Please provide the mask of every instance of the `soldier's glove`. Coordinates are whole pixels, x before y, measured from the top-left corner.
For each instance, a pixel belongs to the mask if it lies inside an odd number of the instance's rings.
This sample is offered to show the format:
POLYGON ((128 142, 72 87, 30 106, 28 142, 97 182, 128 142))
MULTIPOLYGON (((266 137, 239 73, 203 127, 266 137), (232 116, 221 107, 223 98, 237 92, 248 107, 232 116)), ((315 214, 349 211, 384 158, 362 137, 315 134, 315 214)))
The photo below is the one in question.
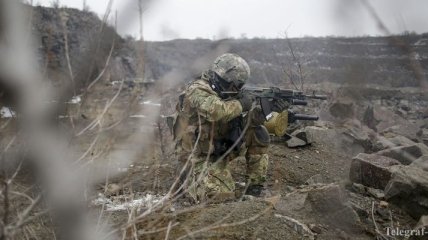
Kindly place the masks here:
POLYGON ((244 93, 238 100, 239 101, 241 105, 243 110, 241 111, 246 112, 250 110, 251 110, 252 104, 254 100, 254 99, 251 95, 247 94, 244 93))
POLYGON ((272 111, 280 113, 284 111, 285 110, 286 110, 290 107, 290 103, 288 101, 281 99, 277 99, 279 100, 276 100, 272 108, 272 111))

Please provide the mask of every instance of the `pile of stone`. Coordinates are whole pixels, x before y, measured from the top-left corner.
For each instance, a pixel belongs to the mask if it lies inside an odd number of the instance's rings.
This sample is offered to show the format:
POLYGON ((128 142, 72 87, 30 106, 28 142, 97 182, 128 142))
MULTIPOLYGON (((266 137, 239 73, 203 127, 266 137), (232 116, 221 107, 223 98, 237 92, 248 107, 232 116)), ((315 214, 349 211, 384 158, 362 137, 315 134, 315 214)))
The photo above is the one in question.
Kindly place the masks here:
MULTIPOLYGON (((397 136, 388 140, 389 147, 385 149, 371 154, 361 153, 353 158, 349 176, 351 181, 357 184, 360 184, 378 193, 377 197, 394 204, 406 211, 413 218, 418 219, 428 214, 428 175, 426 171, 428 171, 428 146, 422 143, 417 143, 403 136, 397 136)), ((388 139, 381 139, 385 144, 388 139)))

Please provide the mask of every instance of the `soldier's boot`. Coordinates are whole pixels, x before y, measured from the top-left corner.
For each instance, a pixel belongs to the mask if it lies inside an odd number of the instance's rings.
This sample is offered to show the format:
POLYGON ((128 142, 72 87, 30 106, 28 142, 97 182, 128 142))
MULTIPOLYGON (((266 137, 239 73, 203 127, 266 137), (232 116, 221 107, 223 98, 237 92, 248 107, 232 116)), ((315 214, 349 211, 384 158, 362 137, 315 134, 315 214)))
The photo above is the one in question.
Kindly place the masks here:
POLYGON ((268 192, 264 185, 266 180, 268 161, 268 154, 251 154, 247 156, 247 184, 248 186, 245 195, 251 195, 257 197, 265 197, 269 196, 268 192))
POLYGON ((250 185, 247 189, 245 193, 245 195, 249 195, 257 197, 260 197, 262 193, 265 189, 263 185, 250 185))
POLYGON ((250 185, 247 189, 244 195, 249 195, 254 197, 267 198, 271 197, 273 194, 270 190, 263 185, 250 185))

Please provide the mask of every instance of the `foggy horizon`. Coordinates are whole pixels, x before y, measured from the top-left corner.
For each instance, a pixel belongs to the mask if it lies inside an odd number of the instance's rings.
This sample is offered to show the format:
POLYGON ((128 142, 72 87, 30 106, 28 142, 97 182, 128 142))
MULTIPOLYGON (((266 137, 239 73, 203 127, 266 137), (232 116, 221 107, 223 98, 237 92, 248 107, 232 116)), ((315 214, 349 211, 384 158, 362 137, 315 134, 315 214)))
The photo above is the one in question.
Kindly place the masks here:
MULTIPOLYGON (((244 38, 251 39, 256 38, 277 39, 284 38, 286 31, 289 38, 315 37, 340 37, 389 36, 379 27, 377 22, 366 6, 364 6, 364 1, 344 2, 336 0, 326 0, 316 3, 310 0, 296 2, 288 1, 269 0, 265 1, 253 0, 248 1, 240 0, 228 1, 222 0, 201 2, 194 0, 160 0, 151 3, 145 8, 143 20, 143 38, 148 41, 166 41, 176 39, 207 39, 214 40, 231 38, 238 39, 244 38)), ((428 16, 423 12, 428 6, 428 2, 419 0, 408 1, 398 0, 393 1, 383 0, 381 1, 367 1, 372 7, 389 32, 393 35, 397 35, 408 32, 420 34, 428 32, 425 24, 428 20, 428 16)), ((131 36, 139 40, 139 22, 137 1, 122 1, 113 3, 109 20, 109 25, 114 25, 115 12, 118 11, 118 32, 122 37, 131 36)), ((101 19, 107 7, 108 1, 94 0, 87 2, 87 8, 98 15, 101 19)), ((83 0, 61 0, 59 5, 82 10, 83 6, 83 0)), ((34 3, 49 7, 53 1, 42 0, 34 3)))

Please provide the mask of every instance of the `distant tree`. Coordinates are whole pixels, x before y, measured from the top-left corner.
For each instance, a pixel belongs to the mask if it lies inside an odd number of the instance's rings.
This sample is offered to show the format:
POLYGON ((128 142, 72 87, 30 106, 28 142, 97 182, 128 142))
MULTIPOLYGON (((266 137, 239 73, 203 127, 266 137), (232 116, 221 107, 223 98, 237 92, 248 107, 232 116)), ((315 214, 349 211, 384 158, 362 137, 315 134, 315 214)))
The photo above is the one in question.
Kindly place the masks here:
POLYGON ((90 10, 90 9, 88 5, 86 0, 83 0, 82 11, 89 12, 90 10))
POLYGON ((59 8, 60 6, 60 0, 53 0, 50 2, 50 6, 54 8, 59 8))
POLYGON ((414 31, 409 31, 407 30, 403 32, 402 31, 401 36, 414 36, 418 34, 414 31))
POLYGON ((289 63, 284 66, 283 71, 286 76, 293 87, 302 91, 304 91, 304 84, 306 79, 309 74, 306 70, 305 67, 306 62, 302 60, 302 56, 298 53, 293 45, 291 40, 288 36, 287 32, 284 33, 284 34, 288 49, 290 53, 290 56, 289 63))
POLYGON ((140 39, 141 41, 145 40, 143 38, 143 16, 144 12, 146 9, 146 8, 145 4, 143 0, 138 0, 138 4, 139 20, 139 25, 140 23, 139 27, 140 39))

